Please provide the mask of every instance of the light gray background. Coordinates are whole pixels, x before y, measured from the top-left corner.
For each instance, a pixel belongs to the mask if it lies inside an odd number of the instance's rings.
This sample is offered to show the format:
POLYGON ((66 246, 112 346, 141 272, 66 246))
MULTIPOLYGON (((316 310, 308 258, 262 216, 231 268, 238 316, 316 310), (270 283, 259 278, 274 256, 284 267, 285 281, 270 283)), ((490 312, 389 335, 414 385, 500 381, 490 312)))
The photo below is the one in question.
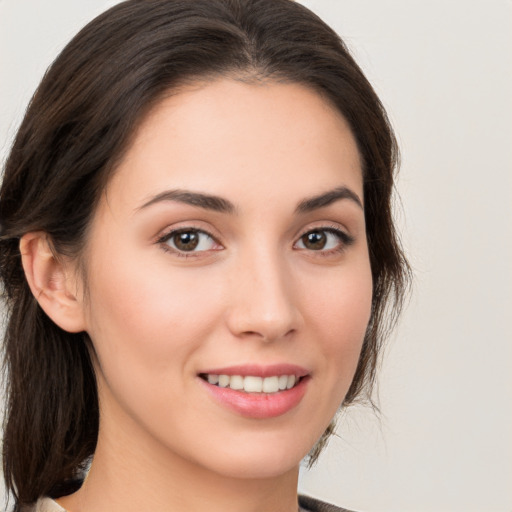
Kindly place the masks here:
MULTIPOLYGON (((383 420, 379 423, 368 410, 354 410, 342 418, 338 438, 333 440, 316 469, 301 474, 301 491, 361 511, 491 512, 512 510, 512 331, 507 312, 512 311, 512 1, 502 0, 302 0, 342 35, 387 107, 400 140, 403 160, 398 188, 403 199, 398 211, 404 241, 416 274, 414 296, 398 330, 391 341, 381 373, 380 391, 383 420)), ((0 0, 0 156, 3 160, 27 102, 44 71, 61 48, 84 23, 116 1, 94 0, 0 0)))

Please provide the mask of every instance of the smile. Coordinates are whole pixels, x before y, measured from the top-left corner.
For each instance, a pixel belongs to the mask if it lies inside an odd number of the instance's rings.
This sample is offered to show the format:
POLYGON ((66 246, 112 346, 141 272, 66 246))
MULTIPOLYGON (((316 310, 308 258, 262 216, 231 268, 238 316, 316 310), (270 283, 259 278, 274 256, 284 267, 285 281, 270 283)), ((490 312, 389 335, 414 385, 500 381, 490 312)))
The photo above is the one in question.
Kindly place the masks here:
POLYGON ((231 411, 246 418, 261 419, 268 419, 277 417, 292 411, 302 401, 311 380, 310 370, 291 364, 277 364, 268 366, 246 365, 204 370, 197 375, 204 389, 214 402, 231 411))
POLYGON ((200 374, 201 378, 211 384, 223 388, 229 388, 233 390, 240 391, 247 393, 261 393, 270 394, 291 389, 300 383, 300 378, 293 374, 285 375, 276 375, 264 377, 248 375, 248 376, 237 375, 215 374, 207 373, 209 374, 200 374))

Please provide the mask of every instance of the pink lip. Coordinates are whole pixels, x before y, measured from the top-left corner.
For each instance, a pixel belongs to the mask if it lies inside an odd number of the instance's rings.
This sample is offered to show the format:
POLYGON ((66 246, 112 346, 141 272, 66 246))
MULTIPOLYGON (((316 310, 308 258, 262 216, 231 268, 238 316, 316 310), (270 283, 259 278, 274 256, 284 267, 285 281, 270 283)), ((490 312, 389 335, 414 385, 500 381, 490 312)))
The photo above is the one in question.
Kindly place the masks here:
POLYGON ((210 384, 201 378, 198 379, 215 401, 234 412, 248 418, 259 419, 266 419, 280 416, 288 412, 298 405, 306 393, 308 383, 310 379, 309 372, 303 368, 293 365, 280 365, 262 366, 254 365, 234 366, 225 368, 208 370, 200 374, 255 376, 265 377, 269 376, 294 375, 302 378, 293 388, 275 393, 248 393, 210 384))
POLYGON ((221 368, 208 369, 200 372, 202 374, 225 375, 257 376, 262 377, 289 375, 294 375, 297 377, 303 377, 309 374, 310 372, 304 368, 299 366, 290 364, 258 365, 250 364, 252 365, 244 365, 232 366, 221 368))

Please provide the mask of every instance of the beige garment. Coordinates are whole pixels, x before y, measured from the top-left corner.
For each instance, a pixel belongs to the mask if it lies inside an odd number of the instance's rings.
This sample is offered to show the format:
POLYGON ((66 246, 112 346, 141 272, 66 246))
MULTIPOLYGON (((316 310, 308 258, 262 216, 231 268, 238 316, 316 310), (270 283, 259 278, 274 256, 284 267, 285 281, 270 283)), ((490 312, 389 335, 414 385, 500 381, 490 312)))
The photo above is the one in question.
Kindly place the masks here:
POLYGON ((50 498, 42 498, 37 501, 34 507, 26 508, 23 509, 22 512, 67 512, 53 500, 50 498))
MULTIPOLYGON (((320 501, 309 497, 301 496, 299 497, 300 505, 299 512, 351 512, 346 510, 320 501)), ((32 508, 22 511, 25 512, 66 512, 66 510, 60 506, 53 500, 49 498, 41 498, 32 508)))

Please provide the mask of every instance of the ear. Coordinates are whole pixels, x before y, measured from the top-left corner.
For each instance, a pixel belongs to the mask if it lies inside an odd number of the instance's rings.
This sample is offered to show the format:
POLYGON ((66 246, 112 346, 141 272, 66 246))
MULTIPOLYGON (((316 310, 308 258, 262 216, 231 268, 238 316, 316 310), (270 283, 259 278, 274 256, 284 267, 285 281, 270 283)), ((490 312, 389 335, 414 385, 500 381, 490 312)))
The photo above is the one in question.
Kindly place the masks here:
POLYGON ((59 327, 69 332, 80 332, 85 330, 85 321, 82 298, 77 296, 78 292, 76 273, 71 263, 64 258, 58 257, 53 250, 48 235, 44 232, 31 232, 24 235, 20 241, 20 249, 23 268, 30 288, 42 309, 59 327))

